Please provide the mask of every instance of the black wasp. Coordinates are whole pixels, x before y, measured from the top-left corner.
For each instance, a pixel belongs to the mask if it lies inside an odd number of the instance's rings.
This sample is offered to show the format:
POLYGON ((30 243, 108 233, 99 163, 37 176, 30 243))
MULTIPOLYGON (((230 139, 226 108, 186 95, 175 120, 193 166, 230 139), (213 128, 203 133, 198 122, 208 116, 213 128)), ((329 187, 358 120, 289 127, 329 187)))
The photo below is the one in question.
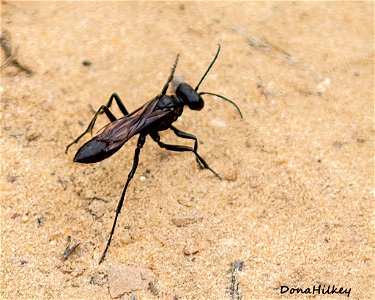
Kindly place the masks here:
POLYGON ((169 76, 160 94, 131 113, 128 112, 120 98, 116 93, 112 94, 107 104, 100 107, 89 124, 86 130, 71 143, 66 147, 66 153, 70 146, 79 141, 88 132, 92 133, 92 130, 98 116, 104 112, 110 121, 97 135, 80 147, 74 158, 74 162, 83 163, 95 163, 103 160, 111 156, 123 146, 134 135, 139 134, 137 145, 134 155, 132 168, 129 174, 116 210, 116 213, 111 231, 104 251, 99 262, 100 264, 104 259, 114 233, 118 216, 122 208, 127 188, 138 166, 140 150, 143 146, 148 135, 162 148, 172 151, 183 152, 191 152, 195 154, 197 162, 200 166, 209 170, 217 177, 221 178, 206 162, 197 152, 198 144, 197 138, 193 135, 182 131, 172 125, 182 113, 185 105, 194 110, 200 110, 205 106, 201 95, 211 95, 216 96, 234 105, 242 119, 242 113, 236 104, 232 101, 218 94, 207 92, 198 92, 198 88, 208 73, 218 57, 220 50, 219 44, 216 55, 201 79, 194 89, 188 84, 183 82, 177 84, 175 91, 175 95, 166 95, 167 90, 172 80, 173 80, 179 57, 178 54, 169 76), (160 141, 159 131, 167 130, 170 129, 179 137, 194 140, 194 147, 166 144, 160 141), (109 109, 114 99, 124 116, 118 119, 113 115, 109 109))

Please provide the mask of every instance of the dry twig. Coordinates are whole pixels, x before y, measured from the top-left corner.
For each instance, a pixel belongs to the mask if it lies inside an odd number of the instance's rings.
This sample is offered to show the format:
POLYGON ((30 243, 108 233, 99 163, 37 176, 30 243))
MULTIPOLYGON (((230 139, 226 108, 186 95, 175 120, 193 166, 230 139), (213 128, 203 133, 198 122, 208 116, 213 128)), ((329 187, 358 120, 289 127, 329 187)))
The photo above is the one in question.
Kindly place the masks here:
POLYGON ((0 40, 0 45, 4 52, 6 60, 5 61, 1 66, 1 70, 5 68, 10 65, 11 65, 17 68, 21 71, 31 76, 34 72, 27 66, 23 64, 20 63, 16 57, 17 51, 19 49, 15 49, 13 52, 10 35, 9 31, 8 31, 4 29, 1 33, 0 40))

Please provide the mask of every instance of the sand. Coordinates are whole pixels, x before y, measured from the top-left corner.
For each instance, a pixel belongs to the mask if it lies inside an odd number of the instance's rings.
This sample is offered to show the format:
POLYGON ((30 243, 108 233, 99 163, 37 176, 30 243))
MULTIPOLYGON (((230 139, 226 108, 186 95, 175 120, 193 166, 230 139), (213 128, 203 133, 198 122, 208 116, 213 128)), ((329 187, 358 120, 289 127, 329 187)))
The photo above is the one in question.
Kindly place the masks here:
MULTIPOLYGON (((6 299, 111 299, 109 269, 121 266, 148 269, 155 276, 150 287, 119 295, 124 299, 307 299, 311 294, 290 294, 291 288, 344 288, 352 299, 374 299, 374 36, 374 2, 140 2, 22 2, 2 1, 2 37, 7 36, 13 55, 8 59, 2 49, 1 94, 1 272, 1 298, 6 299), (218 42, 223 47, 220 56, 199 90, 218 93, 234 100, 242 110, 245 119, 240 118, 233 106, 215 97, 205 96, 205 108, 199 112, 186 109, 174 126, 198 136, 200 154, 223 179, 219 180, 209 171, 200 169, 192 154, 171 152, 161 149, 148 137, 141 153, 138 169, 130 185, 111 247, 103 264, 98 263, 111 227, 116 207, 133 160, 136 138, 131 140, 116 154, 101 163, 85 165, 73 163, 73 156, 89 135, 64 154, 66 145, 84 131, 94 113, 114 91, 118 93, 130 111, 156 96, 166 80, 177 53, 180 59, 176 74, 195 87, 215 54, 218 42), (65 261, 62 255, 67 247, 76 248, 65 261), (282 286, 290 290, 282 295, 282 286)), ((171 132, 161 132, 164 142, 192 145, 192 141, 179 139, 171 132)), ((100 116, 94 133, 109 121, 100 116)), ((335 293, 326 299, 345 299, 348 295, 335 293)), ((114 104, 113 111, 118 118, 121 114, 114 104)))

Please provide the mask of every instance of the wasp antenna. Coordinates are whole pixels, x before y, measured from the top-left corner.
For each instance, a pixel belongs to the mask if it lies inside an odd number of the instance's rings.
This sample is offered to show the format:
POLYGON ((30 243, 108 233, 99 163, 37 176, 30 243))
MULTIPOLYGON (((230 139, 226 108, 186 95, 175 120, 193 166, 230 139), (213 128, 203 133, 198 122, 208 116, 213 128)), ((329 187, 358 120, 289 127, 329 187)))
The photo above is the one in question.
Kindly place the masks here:
POLYGON ((169 84, 173 79, 174 75, 178 62, 180 54, 177 54, 174 65, 173 66, 171 70, 171 72, 168 78, 166 83, 165 83, 163 88, 160 94, 162 96, 164 96, 166 94, 169 84))
POLYGON ((201 79, 195 88, 195 91, 197 91, 200 85, 203 81, 206 76, 214 64, 219 54, 221 47, 220 43, 219 45, 218 43, 218 49, 213 60, 206 71, 201 79))
POLYGON ((236 109, 240 115, 243 120, 243 116, 241 111, 235 102, 225 97, 218 94, 213 93, 209 92, 200 92, 199 95, 206 95, 204 94, 215 96, 224 100, 232 104, 236 109))
POLYGON ((180 54, 177 54, 176 57, 175 62, 172 69, 172 72, 173 74, 177 66, 180 54))

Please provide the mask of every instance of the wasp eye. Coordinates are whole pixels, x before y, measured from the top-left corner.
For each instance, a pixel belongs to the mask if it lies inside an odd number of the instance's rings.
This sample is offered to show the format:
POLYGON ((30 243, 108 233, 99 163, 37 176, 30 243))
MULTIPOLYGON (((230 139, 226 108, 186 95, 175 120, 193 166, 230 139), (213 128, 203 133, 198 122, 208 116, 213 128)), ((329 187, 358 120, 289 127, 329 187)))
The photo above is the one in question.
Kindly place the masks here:
POLYGON ((189 108, 193 110, 201 110, 204 106, 204 102, 202 98, 191 86, 186 83, 182 83, 177 87, 176 92, 176 96, 182 100, 186 106, 187 104, 189 108))

